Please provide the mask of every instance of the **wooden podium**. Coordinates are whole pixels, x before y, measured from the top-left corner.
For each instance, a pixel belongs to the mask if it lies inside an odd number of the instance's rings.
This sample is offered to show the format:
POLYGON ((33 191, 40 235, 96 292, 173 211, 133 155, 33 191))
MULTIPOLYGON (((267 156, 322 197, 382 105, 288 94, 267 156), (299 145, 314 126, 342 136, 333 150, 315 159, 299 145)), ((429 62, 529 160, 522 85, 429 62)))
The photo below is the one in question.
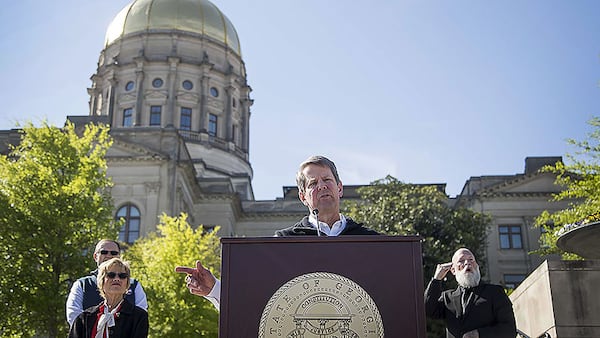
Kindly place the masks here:
POLYGON ((423 297, 422 254, 419 236, 358 236, 318 237, 300 236, 295 237, 243 238, 222 238, 222 276, 219 333, 219 337, 237 338, 246 337, 395 337, 426 338, 426 330, 423 297))

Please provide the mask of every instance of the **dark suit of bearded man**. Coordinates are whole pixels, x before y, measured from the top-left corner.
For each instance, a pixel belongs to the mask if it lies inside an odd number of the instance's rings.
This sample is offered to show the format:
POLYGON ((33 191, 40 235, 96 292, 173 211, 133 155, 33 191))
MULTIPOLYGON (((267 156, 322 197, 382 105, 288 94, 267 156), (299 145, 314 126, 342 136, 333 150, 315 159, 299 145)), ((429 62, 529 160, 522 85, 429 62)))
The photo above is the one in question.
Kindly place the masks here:
POLYGON ((466 248, 460 248, 454 254, 451 262, 438 264, 435 272, 425 292, 425 310, 428 317, 436 319, 444 319, 446 323, 446 337, 451 338, 514 338, 516 334, 516 324, 511 301, 500 285, 482 283, 478 264, 472 252, 466 248), (455 289, 443 291, 443 281, 449 271, 453 273, 459 286, 455 289))
POLYGON ((425 306, 427 315, 432 318, 445 320, 447 328, 447 338, 462 338, 464 333, 477 329, 480 338, 514 338, 516 331, 516 326, 511 302, 501 286, 482 283, 466 291, 465 297, 468 301, 463 315, 462 300, 463 288, 459 286, 455 289, 443 291, 443 281, 433 279, 428 285, 425 295, 425 306))

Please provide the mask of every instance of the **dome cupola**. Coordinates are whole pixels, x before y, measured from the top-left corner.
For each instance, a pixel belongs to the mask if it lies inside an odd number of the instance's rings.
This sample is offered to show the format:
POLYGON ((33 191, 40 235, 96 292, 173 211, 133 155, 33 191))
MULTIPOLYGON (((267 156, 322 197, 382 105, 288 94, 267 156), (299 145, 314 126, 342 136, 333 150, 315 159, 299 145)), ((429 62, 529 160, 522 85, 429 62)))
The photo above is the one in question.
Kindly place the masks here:
MULTIPOLYGON (((222 189, 213 187, 215 180, 224 183, 229 191, 234 188, 245 199, 252 199, 251 185, 252 171, 249 161, 249 127, 251 99, 237 34, 231 22, 214 4, 207 0, 134 0, 117 14, 107 29, 104 47, 100 54, 97 70, 91 79, 89 108, 91 116, 106 116, 113 134, 128 142, 148 146, 153 142, 158 143, 152 148, 159 149, 168 145, 161 141, 163 133, 176 133, 185 145, 187 156, 194 165, 198 180, 212 186, 205 191, 222 189)), ((180 157, 176 147, 168 158, 180 157)))
POLYGON ((106 31, 105 47, 122 37, 131 34, 146 32, 171 31, 176 30, 205 36, 225 44, 240 56, 241 54, 240 43, 235 28, 229 20, 214 4, 207 0, 137 0, 127 5, 113 20, 106 31))

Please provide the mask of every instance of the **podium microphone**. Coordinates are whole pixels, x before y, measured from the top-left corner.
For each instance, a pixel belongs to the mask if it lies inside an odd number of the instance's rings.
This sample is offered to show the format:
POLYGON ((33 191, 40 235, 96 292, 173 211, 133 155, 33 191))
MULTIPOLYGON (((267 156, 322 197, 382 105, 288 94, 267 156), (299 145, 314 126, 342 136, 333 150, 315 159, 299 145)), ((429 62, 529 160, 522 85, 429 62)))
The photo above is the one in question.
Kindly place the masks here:
POLYGON ((317 209, 313 209, 312 212, 315 217, 316 221, 317 228, 317 232, 318 236, 321 236, 320 231, 320 226, 318 218, 319 210, 317 209))

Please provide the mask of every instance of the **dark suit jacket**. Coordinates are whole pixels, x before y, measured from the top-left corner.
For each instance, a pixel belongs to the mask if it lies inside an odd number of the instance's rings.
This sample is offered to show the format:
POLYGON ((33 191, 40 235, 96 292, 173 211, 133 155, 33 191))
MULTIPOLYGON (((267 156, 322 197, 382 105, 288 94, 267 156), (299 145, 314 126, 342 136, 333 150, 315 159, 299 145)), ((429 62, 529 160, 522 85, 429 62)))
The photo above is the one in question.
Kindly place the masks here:
MULTIPOLYGON (((305 216, 301 221, 292 226, 275 232, 275 237, 300 236, 304 235, 313 236, 317 236, 317 232, 315 228, 310 224, 308 216, 305 216)), ((371 229, 364 227, 362 223, 357 223, 349 217, 346 217, 346 226, 340 235, 378 235, 378 233, 371 229)))
MULTIPOLYGON (((135 306, 128 302, 123 302, 121 309, 115 319, 115 326, 108 329, 110 338, 146 338, 148 334, 149 325, 147 312, 141 308, 135 306)), ((76 319, 71 327, 68 338, 91 338, 92 330, 96 320, 100 305, 97 305, 84 310, 76 319)))
POLYGON ((461 295, 461 289, 442 291, 443 282, 432 278, 425 292, 425 304, 426 314, 432 318, 445 320, 447 328, 447 338, 461 338, 464 333, 475 329, 479 331, 480 338, 514 338, 516 334, 516 325, 511 302, 501 286, 497 285, 481 283, 472 289, 473 294, 464 314, 462 314, 461 295))

